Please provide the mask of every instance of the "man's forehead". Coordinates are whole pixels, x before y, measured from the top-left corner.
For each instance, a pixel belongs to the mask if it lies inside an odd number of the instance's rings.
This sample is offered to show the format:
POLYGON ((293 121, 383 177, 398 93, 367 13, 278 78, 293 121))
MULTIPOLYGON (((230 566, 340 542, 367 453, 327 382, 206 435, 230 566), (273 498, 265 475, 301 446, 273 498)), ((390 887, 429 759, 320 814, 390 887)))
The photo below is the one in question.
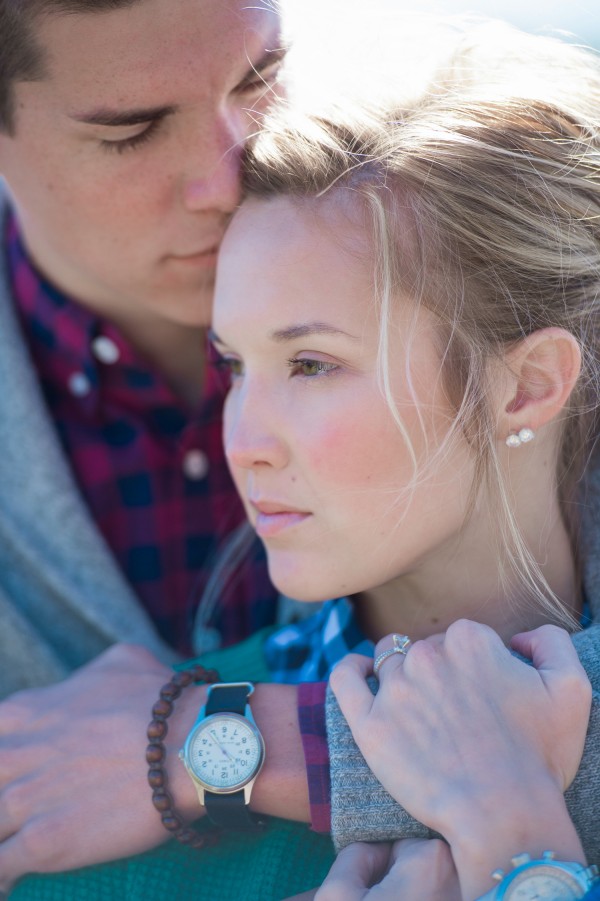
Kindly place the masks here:
POLYGON ((209 92, 220 89, 229 78, 233 87, 249 68, 264 56, 265 51, 276 50, 280 45, 279 16, 273 3, 249 3, 245 0, 140 0, 132 5, 101 12, 45 15, 38 24, 36 36, 45 53, 48 78, 59 90, 89 96, 92 103, 95 95, 103 102, 128 102, 127 93, 143 86, 163 91, 185 85, 209 92))

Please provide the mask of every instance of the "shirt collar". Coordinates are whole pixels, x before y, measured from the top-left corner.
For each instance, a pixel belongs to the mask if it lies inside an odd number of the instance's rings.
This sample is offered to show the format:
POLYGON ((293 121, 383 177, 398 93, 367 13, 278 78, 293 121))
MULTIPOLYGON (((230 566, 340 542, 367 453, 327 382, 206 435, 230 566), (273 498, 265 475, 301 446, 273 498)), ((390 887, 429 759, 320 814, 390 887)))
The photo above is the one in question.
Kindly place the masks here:
POLYGON ((302 621, 280 629, 268 638, 264 647, 265 659, 275 681, 295 683, 309 681, 319 681, 327 679, 336 663, 350 652, 373 656, 375 644, 364 636, 356 619, 353 605, 347 597, 325 602, 318 612, 302 621))
MULTIPOLYGON (((38 370, 47 388, 62 392, 75 382, 81 389, 80 404, 89 415, 96 413, 107 397, 123 402, 143 415, 150 414, 151 420, 166 421, 179 422, 182 427, 190 420, 190 413, 173 393, 160 372, 155 369, 133 348, 116 327, 52 285, 35 267, 26 250, 15 215, 10 213, 6 225, 6 248, 10 278, 18 314, 38 370), (98 337, 106 338, 116 350, 117 360, 107 365, 94 351, 98 337), (164 411, 169 409, 179 415, 164 416, 164 411)), ((198 423, 220 417, 224 393, 223 380, 210 365, 206 373, 204 397, 193 418, 198 423)))

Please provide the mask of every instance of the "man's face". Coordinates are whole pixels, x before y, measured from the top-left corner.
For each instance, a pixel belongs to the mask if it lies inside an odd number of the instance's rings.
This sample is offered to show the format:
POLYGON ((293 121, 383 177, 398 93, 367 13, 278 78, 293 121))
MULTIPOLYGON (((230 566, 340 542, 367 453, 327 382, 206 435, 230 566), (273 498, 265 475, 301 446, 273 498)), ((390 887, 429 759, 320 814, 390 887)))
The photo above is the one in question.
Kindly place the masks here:
POLYGON ((210 316, 216 253, 228 219, 239 199, 239 162, 242 143, 256 128, 256 117, 273 101, 273 86, 281 60, 278 14, 243 0, 142 0, 130 7, 99 13, 50 16, 36 24, 36 39, 47 53, 47 74, 43 81, 15 84, 15 133, 0 136, 0 170, 9 184, 30 253, 39 267, 58 287, 115 321, 160 320, 191 326, 206 326, 210 316))

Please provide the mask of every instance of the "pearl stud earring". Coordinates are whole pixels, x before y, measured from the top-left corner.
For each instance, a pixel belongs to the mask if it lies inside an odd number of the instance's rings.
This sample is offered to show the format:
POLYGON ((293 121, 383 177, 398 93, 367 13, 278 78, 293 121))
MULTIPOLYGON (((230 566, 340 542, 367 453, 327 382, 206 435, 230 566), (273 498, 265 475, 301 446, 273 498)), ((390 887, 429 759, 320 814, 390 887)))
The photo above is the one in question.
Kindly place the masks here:
POLYGON ((533 440, 535 436, 534 430, 524 427, 517 433, 511 433, 506 439, 506 445, 511 448, 516 448, 533 440))

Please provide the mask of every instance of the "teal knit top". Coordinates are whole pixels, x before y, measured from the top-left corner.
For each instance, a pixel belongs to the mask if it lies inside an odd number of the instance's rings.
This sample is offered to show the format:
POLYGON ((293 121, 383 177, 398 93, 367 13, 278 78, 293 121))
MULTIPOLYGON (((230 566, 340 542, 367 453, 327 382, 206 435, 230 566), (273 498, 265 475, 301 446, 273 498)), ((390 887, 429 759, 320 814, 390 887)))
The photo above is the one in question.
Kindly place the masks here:
MULTIPOLYGON (((330 837, 313 833, 308 825, 271 818, 266 831, 258 833, 231 833, 222 836, 215 846, 198 850, 190 849, 173 840, 147 853, 115 862, 54 875, 30 875, 19 881, 9 896, 10 901, 278 901, 321 884, 333 860, 333 849, 330 837)), ((248 680, 263 683, 270 678, 262 652, 264 641, 271 629, 265 629, 238 646, 205 655, 197 661, 208 667, 216 667, 224 681, 248 680)), ((204 819, 198 828, 210 828, 204 819)), ((140 747, 142 767, 144 746, 140 747)))

